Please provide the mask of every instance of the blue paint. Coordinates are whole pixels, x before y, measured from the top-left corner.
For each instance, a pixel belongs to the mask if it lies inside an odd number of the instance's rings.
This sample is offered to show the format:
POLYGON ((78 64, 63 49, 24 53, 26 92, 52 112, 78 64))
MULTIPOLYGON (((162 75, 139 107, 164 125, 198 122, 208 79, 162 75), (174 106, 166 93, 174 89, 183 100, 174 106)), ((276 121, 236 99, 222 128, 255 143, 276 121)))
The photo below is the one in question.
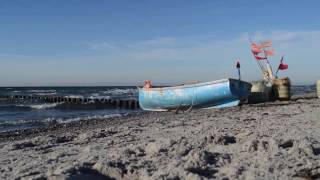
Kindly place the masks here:
POLYGON ((139 104, 142 109, 152 111, 165 111, 178 108, 180 106, 188 107, 205 108, 221 108, 235 106, 239 104, 241 100, 246 99, 250 94, 251 88, 251 84, 246 82, 233 79, 226 79, 222 80, 194 84, 160 88, 148 88, 150 89, 139 88, 139 104))

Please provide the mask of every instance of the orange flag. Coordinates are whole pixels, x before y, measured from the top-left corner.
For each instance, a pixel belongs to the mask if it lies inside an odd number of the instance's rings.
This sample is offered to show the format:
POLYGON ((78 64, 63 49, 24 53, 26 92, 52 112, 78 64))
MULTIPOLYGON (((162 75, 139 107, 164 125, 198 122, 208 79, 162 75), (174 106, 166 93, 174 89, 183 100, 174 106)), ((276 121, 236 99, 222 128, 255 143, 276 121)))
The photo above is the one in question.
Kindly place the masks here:
POLYGON ((268 56, 273 56, 274 54, 274 49, 270 49, 272 50, 264 50, 264 53, 268 56))
POLYGON ((272 41, 265 41, 261 43, 260 47, 262 48, 271 47, 272 45, 272 41))

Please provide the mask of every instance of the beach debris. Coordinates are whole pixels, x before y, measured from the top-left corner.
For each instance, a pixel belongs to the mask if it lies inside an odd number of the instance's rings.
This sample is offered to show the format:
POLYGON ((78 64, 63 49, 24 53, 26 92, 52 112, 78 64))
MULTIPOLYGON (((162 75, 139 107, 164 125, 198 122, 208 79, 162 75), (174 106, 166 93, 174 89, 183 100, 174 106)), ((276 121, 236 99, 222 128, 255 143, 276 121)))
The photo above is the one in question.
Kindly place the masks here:
POLYGON ((127 175, 128 169, 127 171, 126 166, 122 161, 116 160, 110 160, 112 161, 107 160, 105 161, 99 162, 94 165, 93 168, 101 174, 103 174, 103 175, 113 179, 121 179, 125 178, 126 173, 127 175))
POLYGON ((12 150, 17 150, 27 148, 35 147, 37 145, 35 144, 31 141, 27 141, 25 142, 17 143, 13 145, 12 150))
POLYGON ((290 148, 293 146, 293 140, 291 139, 287 139, 289 140, 286 140, 280 143, 279 146, 280 147, 285 149, 290 148))

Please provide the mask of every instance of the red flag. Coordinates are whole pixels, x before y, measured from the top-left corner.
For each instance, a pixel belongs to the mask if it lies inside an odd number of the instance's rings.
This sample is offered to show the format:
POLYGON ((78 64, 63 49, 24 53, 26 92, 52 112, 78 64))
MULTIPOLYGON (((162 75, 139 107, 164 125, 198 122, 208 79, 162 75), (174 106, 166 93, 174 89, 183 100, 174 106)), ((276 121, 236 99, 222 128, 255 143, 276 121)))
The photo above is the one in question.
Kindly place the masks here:
POLYGON ((240 62, 238 61, 236 65, 236 69, 237 67, 239 70, 240 66, 240 62))
POLYGON ((277 68, 280 70, 284 70, 288 69, 288 64, 284 64, 283 62, 283 58, 282 56, 279 67, 277 68))
POLYGON ((260 46, 254 43, 252 43, 251 46, 251 50, 253 54, 257 55, 259 53, 264 52, 262 51, 260 46))
POLYGON ((251 48, 254 48, 261 49, 261 46, 255 43, 252 43, 251 46, 251 48))
POLYGON ((266 57, 262 57, 255 55, 253 56, 257 59, 255 60, 263 60, 268 59, 266 57))
POLYGON ((282 62, 279 66, 279 70, 284 70, 288 69, 288 64, 284 64, 282 62))

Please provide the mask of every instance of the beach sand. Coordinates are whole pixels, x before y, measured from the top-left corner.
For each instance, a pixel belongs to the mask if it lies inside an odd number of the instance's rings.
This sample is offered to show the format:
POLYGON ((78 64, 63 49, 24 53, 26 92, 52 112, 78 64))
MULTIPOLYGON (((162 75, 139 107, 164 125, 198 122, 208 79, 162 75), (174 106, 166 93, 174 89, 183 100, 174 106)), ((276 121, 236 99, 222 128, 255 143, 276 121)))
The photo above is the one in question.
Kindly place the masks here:
POLYGON ((0 134, 0 179, 94 179, 226 179, 320 179, 320 100, 315 98, 302 98, 290 101, 266 103, 223 109, 201 110, 193 110, 189 112, 153 112, 102 120, 96 120, 73 122, 69 124, 53 124, 47 128, 19 131, 0 134))

